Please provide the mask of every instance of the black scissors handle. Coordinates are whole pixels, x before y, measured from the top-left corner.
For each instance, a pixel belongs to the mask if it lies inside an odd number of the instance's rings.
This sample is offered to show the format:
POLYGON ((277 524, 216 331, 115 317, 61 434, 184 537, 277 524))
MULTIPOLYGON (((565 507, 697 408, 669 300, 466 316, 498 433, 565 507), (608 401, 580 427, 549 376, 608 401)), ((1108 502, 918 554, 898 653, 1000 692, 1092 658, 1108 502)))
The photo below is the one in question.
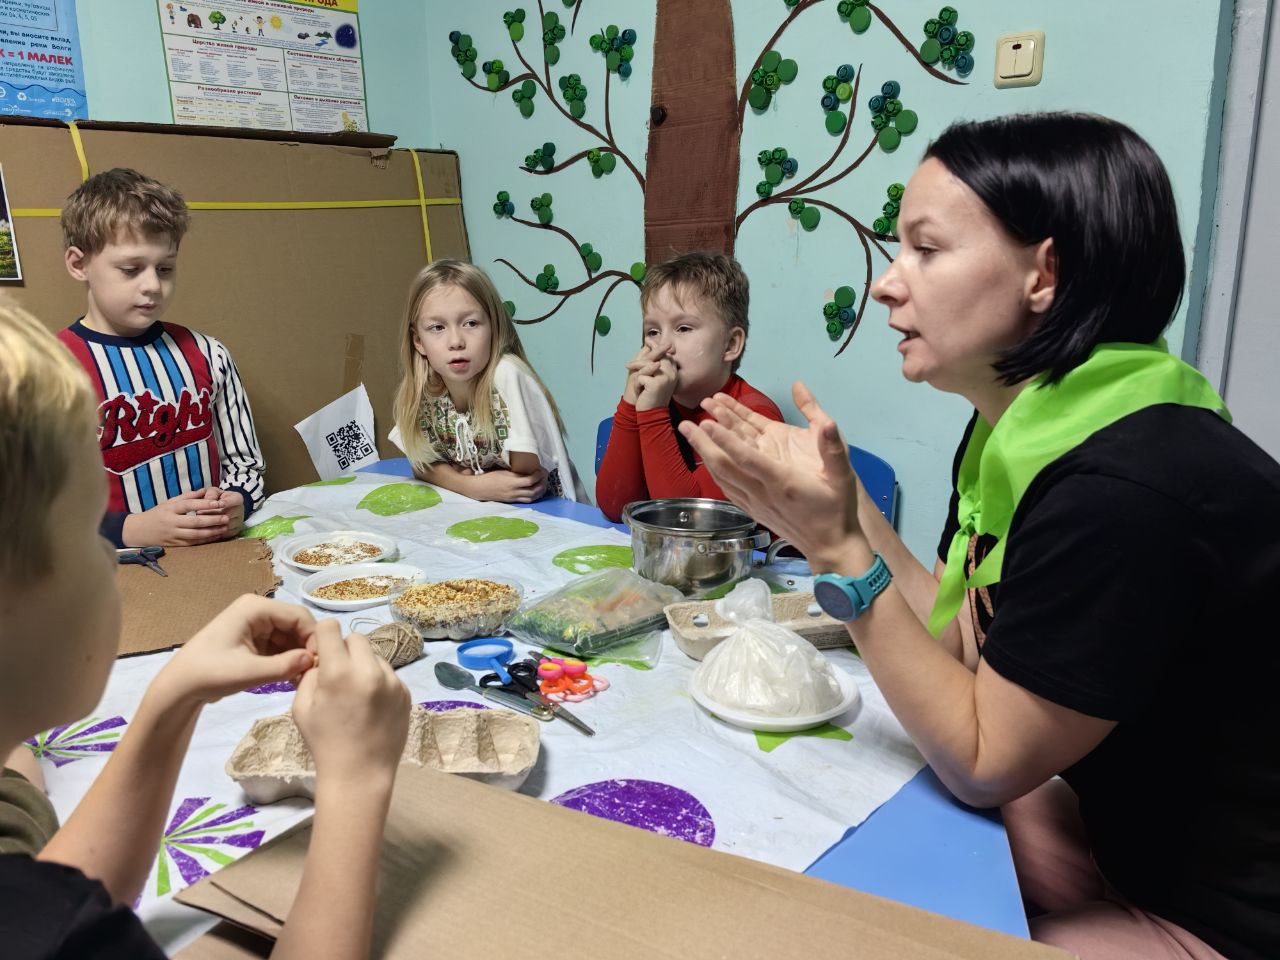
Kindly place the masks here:
POLYGON ((507 664, 505 668, 512 679, 511 684, 503 684, 496 673, 489 673, 481 676, 478 682, 481 687, 495 687, 506 690, 519 696, 524 696, 526 692, 537 692, 539 688, 537 678, 537 665, 531 660, 524 660, 507 664))
POLYGON ((166 553, 162 546, 146 546, 137 548, 129 548, 117 550, 117 560, 119 564, 132 564, 145 565, 161 576, 167 576, 163 570, 156 561, 166 553))

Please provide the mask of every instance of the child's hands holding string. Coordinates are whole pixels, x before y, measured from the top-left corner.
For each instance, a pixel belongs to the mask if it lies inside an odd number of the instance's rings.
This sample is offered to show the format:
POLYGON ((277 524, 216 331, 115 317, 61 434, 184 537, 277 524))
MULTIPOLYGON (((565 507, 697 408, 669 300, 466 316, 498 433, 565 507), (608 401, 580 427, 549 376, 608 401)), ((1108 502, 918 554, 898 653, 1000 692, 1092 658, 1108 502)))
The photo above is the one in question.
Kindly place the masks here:
POLYGON ((405 685, 397 678, 390 665, 374 653, 367 638, 358 633, 343 637, 337 621, 327 620, 319 622, 312 641, 318 663, 302 676, 291 712, 314 757, 318 777, 326 781, 365 783, 369 778, 394 777, 406 740, 411 697, 405 685))
POLYGON ((317 623, 310 613, 301 606, 252 595, 243 595, 235 600, 189 640, 162 669, 152 685, 176 702, 202 705, 261 684, 294 680, 311 669, 315 662, 317 623))

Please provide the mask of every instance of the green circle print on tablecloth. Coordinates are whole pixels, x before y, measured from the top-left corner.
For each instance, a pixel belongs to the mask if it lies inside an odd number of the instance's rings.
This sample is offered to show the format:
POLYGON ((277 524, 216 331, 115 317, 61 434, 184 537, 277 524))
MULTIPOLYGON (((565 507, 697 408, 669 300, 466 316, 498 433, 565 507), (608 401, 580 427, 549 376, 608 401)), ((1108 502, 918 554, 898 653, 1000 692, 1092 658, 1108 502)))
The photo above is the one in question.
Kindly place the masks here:
POLYGON ((526 519, 498 516, 485 516, 461 521, 448 527, 446 532, 449 536, 478 544, 496 541, 521 539, 533 536, 539 529, 538 525, 526 519))
POLYGON ((353 475, 349 475, 326 480, 320 480, 302 485, 308 487, 320 487, 344 485, 352 482, 357 478, 353 475))
POLYGON ((553 564, 578 575, 582 575, 609 568, 632 568, 634 561, 632 547, 619 545, 587 545, 568 549, 561 552, 552 559, 553 564))
POLYGON ((367 494, 358 505, 358 509, 365 509, 379 516, 392 516, 417 511, 437 505, 441 502, 441 496, 432 486, 403 482, 379 486, 367 494))
POLYGON ((296 521, 309 518, 305 515, 297 516, 278 516, 272 517, 244 529, 240 535, 241 538, 260 538, 266 541, 282 534, 292 534, 294 530, 294 525, 296 521))

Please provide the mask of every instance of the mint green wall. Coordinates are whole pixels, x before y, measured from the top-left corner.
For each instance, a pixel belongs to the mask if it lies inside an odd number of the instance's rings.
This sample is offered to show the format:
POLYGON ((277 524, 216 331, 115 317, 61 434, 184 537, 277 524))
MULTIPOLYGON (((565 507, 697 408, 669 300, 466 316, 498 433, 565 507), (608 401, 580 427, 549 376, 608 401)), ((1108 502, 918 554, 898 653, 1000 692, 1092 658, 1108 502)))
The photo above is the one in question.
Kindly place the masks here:
MULTIPOLYGON (((77 10, 91 119, 167 123, 173 121, 155 0, 77 0, 77 10)), ((366 89, 372 130, 399 136, 403 145, 427 145, 431 114, 424 92, 426 83, 425 4, 411 0, 364 0, 359 11, 364 50, 366 89)))
MULTIPOLYGON (((1192 352, 1211 238, 1221 92, 1229 51, 1232 0, 1185 3, 1085 0, 960 0, 960 26, 977 34, 976 67, 964 88, 930 79, 878 21, 858 37, 837 17, 835 0, 826 0, 801 15, 776 46, 800 64, 800 74, 762 115, 748 112, 743 135, 739 210, 755 199, 757 150, 782 144, 801 161, 800 177, 825 160, 836 141, 822 127, 820 79, 844 62, 863 66, 863 88, 845 163, 871 138, 865 99, 886 78, 901 82, 904 102, 921 116, 920 128, 891 156, 876 149, 853 175, 818 195, 871 224, 889 182, 907 180, 923 148, 949 121, 1026 110, 1075 109, 1101 112, 1129 123, 1150 140, 1168 165, 1176 189, 1193 280, 1169 341, 1192 352), (1047 31, 1044 81, 1033 88, 997 90, 991 84, 995 36, 1035 27, 1047 31)), ((606 267, 625 268, 643 256, 642 196, 624 167, 597 181, 583 163, 550 177, 535 177, 518 168, 533 147, 552 140, 562 158, 594 144, 538 93, 534 117, 521 120, 508 93, 488 94, 466 84, 449 54, 448 31, 461 28, 475 39, 482 60, 500 56, 514 73, 519 70, 501 16, 519 0, 456 4, 366 0, 360 5, 373 129, 399 136, 401 146, 447 147, 459 151, 472 252, 524 318, 547 311, 557 301, 528 287, 493 258, 507 257, 531 277, 553 262, 565 288, 583 280, 581 265, 564 237, 496 219, 490 210, 496 190, 510 190, 520 216, 529 218, 528 198, 547 190, 555 196, 555 223, 602 251, 606 267)), ((815 232, 797 231, 781 205, 756 212, 742 227, 736 252, 752 280, 752 331, 743 374, 796 418, 788 393, 792 379, 804 378, 838 419, 850 441, 880 454, 896 467, 903 490, 900 528, 909 546, 923 558, 932 552, 945 510, 951 457, 968 412, 962 400, 902 381, 886 310, 871 303, 851 347, 836 359, 819 316, 831 289, 846 283, 861 292, 865 275, 861 249, 848 226, 828 212, 815 232)), ((639 312, 633 288, 619 287, 607 308, 614 330, 595 344, 595 373, 590 372, 591 320, 605 288, 603 283, 568 303, 550 321, 521 329, 532 360, 557 397, 569 426, 571 453, 591 486, 595 427, 615 407, 622 383, 621 365, 639 344, 639 312)), ((78 4, 91 114, 94 118, 168 122, 168 95, 153 0, 83 0, 78 4)), ((603 63, 587 44, 589 33, 609 23, 638 30, 634 75, 613 85, 611 120, 621 147, 644 169, 656 0, 584 0, 576 33, 561 44, 562 56, 551 77, 577 71, 590 89, 586 120, 603 126, 603 63)), ((782 0, 733 0, 739 79, 788 12, 782 0)), ((881 1, 907 37, 917 42, 934 5, 881 1)), ((535 4, 523 2, 532 15, 524 52, 540 69, 535 4)), ((570 18, 560 0, 544 0, 547 8, 570 18)))
MULTIPOLYGON (((838 139, 825 133, 819 101, 822 77, 844 62, 863 66, 862 94, 844 163, 852 160, 871 138, 866 99, 886 78, 900 81, 904 103, 921 115, 920 127, 893 155, 877 150, 847 179, 818 195, 871 224, 891 182, 907 180, 927 142, 951 120, 1033 110, 1072 109, 1100 112, 1129 123, 1151 141, 1170 169, 1180 207, 1183 239, 1201 287, 1210 243, 1221 78, 1225 78, 1232 2, 1188 4, 1135 0, 1122 4, 1097 0, 961 0, 959 27, 977 34, 976 65, 967 87, 948 86, 928 76, 878 20, 860 37, 838 18, 834 0, 802 13, 775 47, 800 63, 800 74, 762 115, 748 111, 743 133, 739 211, 755 199, 757 150, 782 144, 800 160, 800 178, 826 159, 838 139), (1044 82, 1032 88, 996 90, 992 83, 995 38, 999 33, 1039 28, 1047 32, 1044 82)), ((797 231, 782 205, 761 209, 743 224, 736 252, 751 279, 751 337, 742 373, 795 419, 789 383, 802 377, 837 418, 849 441, 882 455, 896 467, 903 490, 900 530, 917 556, 931 556, 945 514, 951 459, 969 411, 961 399, 903 381, 886 309, 871 303, 851 347, 835 359, 819 313, 832 288, 849 283, 861 294, 865 273, 863 253, 849 226, 828 212, 814 232, 797 231)), ((554 194, 555 223, 603 252, 607 269, 643 258, 642 198, 637 184, 622 168, 596 181, 583 163, 551 176, 533 176, 518 168, 533 147, 552 140, 562 158, 593 145, 590 137, 552 108, 540 91, 532 119, 521 119, 508 93, 488 94, 466 84, 449 54, 448 30, 458 28, 472 36, 482 60, 499 56, 513 73, 520 70, 501 18, 512 2, 432 6, 423 49, 429 72, 432 138, 460 152, 472 257, 490 270, 504 296, 516 302, 520 318, 544 313, 556 300, 528 287, 493 258, 506 257, 532 277, 548 262, 556 265, 563 289, 585 278, 565 238, 495 218, 490 210, 496 190, 509 189, 520 216, 529 218, 529 197, 546 190, 554 194)), ((585 476, 592 473, 595 425, 615 407, 623 381, 621 365, 639 345, 639 311, 634 290, 619 287, 607 307, 614 331, 596 342, 594 375, 589 369, 591 319, 605 289, 604 283, 575 298, 544 324, 521 328, 531 359, 558 399, 570 429, 570 451, 585 476)), ((611 22, 639 32, 631 80, 612 86, 612 126, 623 148, 640 166, 646 147, 655 2, 585 0, 575 35, 566 39, 551 78, 577 71, 589 88, 586 119, 603 127, 603 62, 586 43, 590 33, 611 22)), ((788 12, 782 0, 733 0, 739 80, 788 12)), ((935 5, 879 3, 915 43, 935 5)), ((1201 297, 1191 292, 1169 335, 1174 350, 1183 342, 1188 305, 1197 312, 1201 297)), ((536 30, 520 46, 541 69, 536 30)), ((560 2, 545 4, 568 18, 560 2)))

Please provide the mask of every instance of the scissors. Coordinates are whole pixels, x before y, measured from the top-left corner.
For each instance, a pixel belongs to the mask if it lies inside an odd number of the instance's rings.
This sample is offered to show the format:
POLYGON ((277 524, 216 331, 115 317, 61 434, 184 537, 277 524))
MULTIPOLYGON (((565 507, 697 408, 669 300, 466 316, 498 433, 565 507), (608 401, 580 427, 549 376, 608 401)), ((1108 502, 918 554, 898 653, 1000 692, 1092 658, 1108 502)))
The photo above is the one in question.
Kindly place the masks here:
POLYGON ((166 553, 162 546, 147 546, 145 547, 120 549, 116 551, 118 564, 132 564, 145 565, 161 576, 168 577, 165 572, 156 561, 166 553))
POLYGON ((504 684, 497 673, 483 675, 478 681, 481 687, 498 687, 526 698, 551 710, 554 715, 563 719, 581 732, 592 737, 596 731, 564 707, 541 694, 538 683, 538 664, 530 659, 506 664, 505 672, 511 677, 510 684, 504 684))
POLYGON ((522 697, 538 690, 536 666, 530 659, 505 664, 504 672, 507 676, 506 680, 495 671, 482 675, 478 682, 483 687, 496 687, 522 697))

